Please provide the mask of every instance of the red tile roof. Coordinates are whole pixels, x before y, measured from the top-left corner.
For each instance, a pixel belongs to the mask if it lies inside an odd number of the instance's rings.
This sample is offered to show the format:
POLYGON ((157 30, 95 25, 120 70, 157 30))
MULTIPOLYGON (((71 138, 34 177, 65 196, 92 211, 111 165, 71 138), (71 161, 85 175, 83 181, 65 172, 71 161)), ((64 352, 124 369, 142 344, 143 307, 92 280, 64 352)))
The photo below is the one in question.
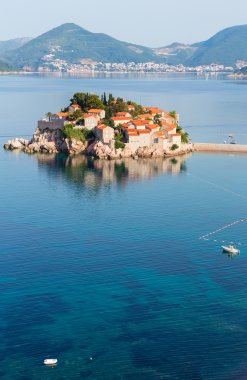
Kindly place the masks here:
POLYGON ((134 126, 130 123, 123 123, 122 126, 127 129, 132 126, 132 127, 134 126))
POLYGON ((68 117, 69 115, 69 113, 64 112, 60 112, 56 114, 58 117, 68 117))
POLYGON ((96 127, 99 128, 97 129, 104 130, 106 127, 107 129, 107 126, 103 124, 100 125, 96 127))
POLYGON ((175 129, 176 131, 176 126, 174 125, 175 126, 170 126, 166 128, 165 127, 165 131, 169 132, 175 129))
POLYGON ((146 120, 150 118, 151 120, 152 116, 152 115, 148 113, 146 114, 144 114, 138 115, 138 119, 145 119, 146 120))
POLYGON ((144 126, 148 125, 147 121, 143 120, 133 120, 132 123, 137 126, 144 126))
POLYGON ((150 124, 146 126, 150 129, 156 129, 161 127, 157 124, 150 124))
POLYGON ((139 136, 138 132, 136 131, 134 132, 132 132, 127 135, 129 136, 139 136))
POLYGON ((73 104, 69 107, 78 108, 82 108, 77 104, 73 104))
POLYGON ((129 121, 132 119, 129 117, 112 117, 111 119, 114 121, 129 121))
POLYGON ((136 132, 137 134, 138 131, 136 129, 132 128, 133 129, 129 129, 126 131, 129 135, 129 133, 136 132))
POLYGON ((105 110, 102 109, 91 109, 87 112, 90 113, 100 113, 105 110))
POLYGON ((84 114, 83 117, 84 119, 92 117, 96 119, 98 118, 96 118, 91 114, 84 114))
POLYGON ((160 137, 164 136, 164 132, 163 131, 159 131, 155 134, 159 137, 160 137))
POLYGON ((138 133, 141 134, 149 134, 152 132, 149 130, 145 129, 143 130, 138 130, 138 133))
POLYGON ((127 112, 117 112, 117 114, 116 115, 120 117, 122 117, 120 116, 124 117, 129 113, 127 112))

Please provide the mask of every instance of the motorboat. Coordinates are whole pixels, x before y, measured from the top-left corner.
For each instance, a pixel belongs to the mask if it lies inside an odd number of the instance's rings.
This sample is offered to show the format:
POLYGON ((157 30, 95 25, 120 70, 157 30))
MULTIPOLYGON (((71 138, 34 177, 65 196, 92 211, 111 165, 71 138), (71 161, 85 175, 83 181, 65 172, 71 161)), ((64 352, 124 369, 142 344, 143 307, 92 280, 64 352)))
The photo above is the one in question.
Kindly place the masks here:
POLYGON ((231 254, 240 254, 240 250, 236 248, 235 247, 230 245, 231 246, 222 246, 223 252, 225 252, 231 254))
POLYGON ((236 140, 235 140, 233 135, 229 135, 230 143, 231 144, 237 144, 236 140))
POLYGON ((44 362, 45 365, 52 365, 50 366, 55 365, 58 363, 58 359, 45 359, 44 362))

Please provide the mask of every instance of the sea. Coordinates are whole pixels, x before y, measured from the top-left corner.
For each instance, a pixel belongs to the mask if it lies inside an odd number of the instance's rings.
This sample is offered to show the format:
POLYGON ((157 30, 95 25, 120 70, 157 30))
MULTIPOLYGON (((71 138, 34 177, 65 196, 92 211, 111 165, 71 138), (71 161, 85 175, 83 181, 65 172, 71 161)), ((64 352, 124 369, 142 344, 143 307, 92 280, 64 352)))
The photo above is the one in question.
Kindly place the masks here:
POLYGON ((247 143, 247 81, 233 80, 222 75, 118 74, 112 75, 75 76, 35 75, 6 75, 0 77, 0 301, 0 380, 159 380, 247 380, 247 223, 247 154, 196 153, 169 159, 150 159, 103 161, 77 156, 33 154, 3 151, 2 144, 12 137, 31 137, 37 122, 47 111, 56 112, 66 106, 75 92, 110 93, 143 104, 180 112, 181 124, 195 142, 227 142, 231 134, 238 143, 247 143), (240 255, 230 256, 222 253, 222 243, 239 243, 240 255), (58 366, 48 367, 43 365, 44 358, 58 358, 58 366))

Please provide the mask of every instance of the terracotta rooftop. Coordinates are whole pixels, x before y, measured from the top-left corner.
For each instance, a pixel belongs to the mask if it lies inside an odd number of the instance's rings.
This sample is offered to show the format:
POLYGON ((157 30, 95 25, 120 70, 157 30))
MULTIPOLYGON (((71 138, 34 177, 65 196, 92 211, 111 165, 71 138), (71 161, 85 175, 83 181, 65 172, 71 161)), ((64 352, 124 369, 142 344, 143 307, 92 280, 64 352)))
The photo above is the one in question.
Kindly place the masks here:
POLYGON ((102 124, 97 127, 97 128, 101 130, 105 130, 103 129, 107 128, 107 126, 103 124, 102 124))
POLYGON ((85 119, 91 117, 92 117, 96 119, 98 119, 94 117, 92 114, 84 114, 83 117, 85 119))
POLYGON ((149 124, 147 127, 150 129, 156 129, 161 127, 157 124, 149 124))
POLYGON ((100 113, 105 110, 102 109, 91 109, 87 112, 90 113, 100 113))
POLYGON ((64 112, 60 112, 56 114, 58 117, 68 117, 69 115, 69 113, 64 112))
POLYGON ((170 126, 166 128, 165 127, 165 131, 169 132, 177 128, 176 127, 175 125, 171 126, 170 126))
POLYGON ((78 108, 82 108, 77 104, 73 104, 69 107, 78 108))

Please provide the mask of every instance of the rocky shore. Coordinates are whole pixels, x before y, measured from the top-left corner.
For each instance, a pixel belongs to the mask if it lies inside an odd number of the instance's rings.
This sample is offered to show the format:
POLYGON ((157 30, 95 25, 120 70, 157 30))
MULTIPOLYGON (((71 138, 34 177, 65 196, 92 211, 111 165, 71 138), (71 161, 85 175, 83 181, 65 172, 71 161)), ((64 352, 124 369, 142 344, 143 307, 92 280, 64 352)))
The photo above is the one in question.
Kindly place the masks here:
POLYGON ((118 149, 112 148, 108 145, 104 144, 98 140, 84 142, 72 139, 64 139, 60 130, 50 130, 40 131, 38 128, 30 141, 22 138, 16 138, 4 144, 4 148, 7 150, 21 150, 28 154, 37 153, 46 153, 51 154, 60 152, 70 154, 83 154, 97 158, 104 159, 112 159, 136 157, 147 158, 167 157, 171 157, 192 152, 194 149, 192 144, 183 144, 180 149, 173 151, 165 151, 162 149, 155 147, 147 147, 139 148, 136 152, 132 152, 127 145, 124 149, 118 149))

